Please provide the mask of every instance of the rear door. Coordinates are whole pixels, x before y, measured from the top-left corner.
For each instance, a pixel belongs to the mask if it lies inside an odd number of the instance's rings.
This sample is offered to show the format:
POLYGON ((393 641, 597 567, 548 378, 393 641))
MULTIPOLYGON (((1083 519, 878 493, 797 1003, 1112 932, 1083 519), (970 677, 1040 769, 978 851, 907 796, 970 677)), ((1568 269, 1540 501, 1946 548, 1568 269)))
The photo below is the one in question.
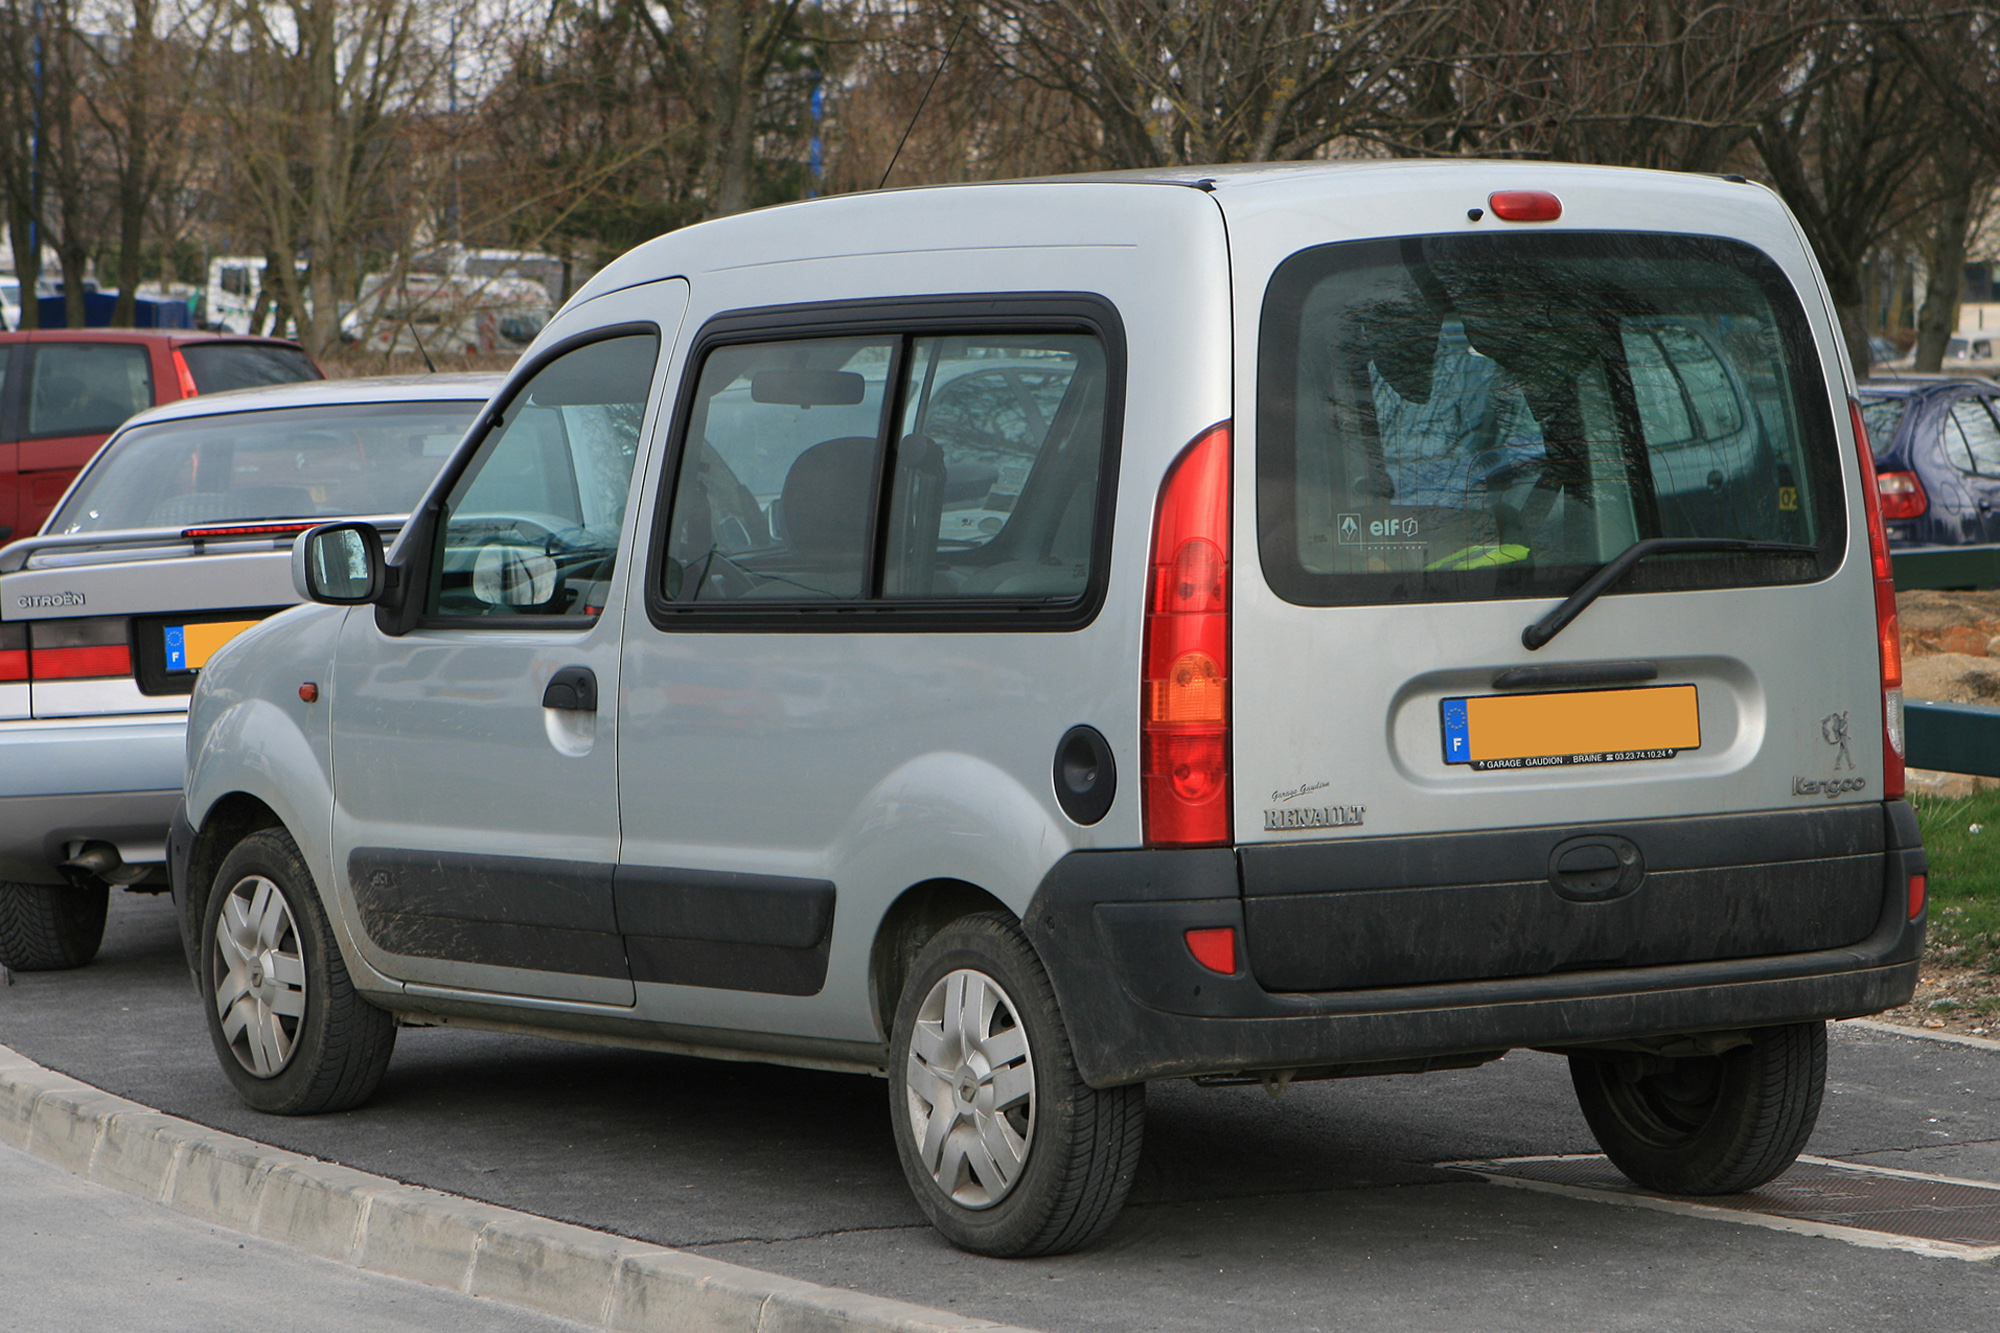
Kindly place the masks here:
MULTIPOLYGON (((1728 861, 1721 832, 1667 831, 1659 819, 1791 810, 1881 799, 1881 709, 1866 542, 1849 485, 1853 446, 1818 284, 1787 229, 1773 223, 1752 242, 1659 232, 1638 198, 1582 185, 1563 192, 1565 226, 1470 226, 1450 190, 1389 200, 1343 199, 1311 207, 1234 218, 1240 345, 1255 348, 1254 371, 1239 383, 1233 819, 1244 857, 1251 959, 1275 990, 1454 980, 1726 954, 1752 899, 1721 900, 1722 880, 1683 900, 1662 871, 1728 861), (1764 549, 1685 551, 1644 558, 1542 648, 1523 635, 1599 569, 1645 538, 1732 538, 1764 549), (1615 897, 1651 866, 1653 893, 1598 913, 1557 901, 1572 874, 1615 897), (1471 896, 1429 926, 1390 890, 1447 891, 1459 884, 1471 896), (1299 846, 1367 842, 1369 850, 1300 872, 1299 846), (1355 890, 1340 906, 1306 906, 1306 891, 1355 890), (1378 236, 1391 217, 1408 233, 1378 236)), ((1879 884, 1862 920, 1847 904, 1833 934, 1865 935, 1879 909, 1879 884)))

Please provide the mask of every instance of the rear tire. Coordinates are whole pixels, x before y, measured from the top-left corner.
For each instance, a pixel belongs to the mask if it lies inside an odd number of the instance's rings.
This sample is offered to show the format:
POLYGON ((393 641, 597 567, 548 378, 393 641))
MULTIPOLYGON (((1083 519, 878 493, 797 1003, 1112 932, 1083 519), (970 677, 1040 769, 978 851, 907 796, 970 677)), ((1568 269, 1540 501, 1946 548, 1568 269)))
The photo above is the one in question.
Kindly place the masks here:
POLYGON ((288 831, 273 827, 255 831, 236 845, 219 869, 203 913, 200 981, 209 1030, 221 1065, 242 1099, 255 1109, 274 1114, 301 1115, 349 1109, 366 1101, 380 1083, 394 1046, 395 1026, 392 1016, 356 995, 308 868, 288 831))
POLYGON ((0 962, 15 971, 65 970, 84 966, 93 959, 101 944, 107 916, 109 891, 106 885, 73 886, 0 882, 0 962))
POLYGON ((1824 1091, 1827 1049, 1825 1023, 1815 1022, 1754 1030, 1749 1043, 1717 1055, 1664 1060, 1620 1053, 1572 1053, 1569 1063, 1580 1106, 1596 1138, 1613 1164, 1640 1186, 1668 1194, 1699 1195, 1733 1194, 1756 1188, 1786 1171, 1803 1149, 1813 1129, 1824 1091))
POLYGON ((902 1166, 918 1203, 941 1234, 963 1250, 1004 1257, 1058 1254, 1084 1246, 1113 1224, 1131 1187, 1143 1138, 1144 1084, 1098 1090, 1082 1081, 1047 973, 1014 920, 996 913, 967 917, 946 927, 923 948, 912 967, 894 1017, 889 1084, 893 1132, 902 1166))

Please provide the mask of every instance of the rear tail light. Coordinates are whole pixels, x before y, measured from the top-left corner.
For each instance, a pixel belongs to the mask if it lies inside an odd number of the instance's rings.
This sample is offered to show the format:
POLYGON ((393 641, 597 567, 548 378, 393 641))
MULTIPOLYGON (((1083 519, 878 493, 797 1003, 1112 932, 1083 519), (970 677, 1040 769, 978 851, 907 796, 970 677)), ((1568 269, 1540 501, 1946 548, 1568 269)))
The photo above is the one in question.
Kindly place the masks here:
POLYGON ((1861 405, 1850 397, 1850 415, 1861 466, 1863 499, 1873 576, 1883 713, 1883 796, 1900 798, 1905 792, 1905 748, 1899 632, 1892 567, 1884 529, 1879 488, 1861 405))
POLYGON ((28 679, 28 642, 26 626, 22 624, 0 624, 0 683, 24 681, 28 679))
POLYGON ((1927 511, 1927 496, 1915 473, 1897 471, 1877 473, 1876 483, 1881 515, 1884 520, 1891 521, 1914 519, 1922 516, 1927 511))
POLYGON ((1924 912, 1927 895, 1927 876, 1922 873, 1908 877, 1908 918, 1913 920, 1924 912))
POLYGON ((181 398, 193 398, 200 394, 184 356, 178 348, 171 352, 171 357, 176 373, 181 398))
POLYGON ((133 676, 133 668, 127 623, 123 618, 95 618, 61 621, 37 622, 29 624, 28 678, 38 681, 133 676))
POLYGON ((1154 526, 1142 661, 1142 781, 1145 841, 1152 846, 1224 845, 1231 840, 1228 719, 1230 511, 1232 454, 1230 426, 1226 422, 1201 435, 1180 454, 1162 484, 1154 526))

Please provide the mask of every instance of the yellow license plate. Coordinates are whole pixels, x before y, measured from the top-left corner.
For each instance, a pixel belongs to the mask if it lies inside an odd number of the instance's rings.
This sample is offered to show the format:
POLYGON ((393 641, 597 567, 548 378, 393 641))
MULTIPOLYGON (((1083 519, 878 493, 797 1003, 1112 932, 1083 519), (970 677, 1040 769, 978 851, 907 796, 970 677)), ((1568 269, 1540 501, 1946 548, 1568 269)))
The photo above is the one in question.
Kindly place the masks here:
POLYGON ((168 625, 163 628, 166 670, 170 672, 198 672, 216 651, 237 635, 257 624, 257 620, 238 621, 195 623, 180 625, 168 625))
POLYGON ((1665 759, 1700 747, 1697 689, 1691 684, 1631 688, 1447 698, 1441 701, 1442 737, 1445 761, 1482 770, 1554 767, 1566 765, 1665 759))

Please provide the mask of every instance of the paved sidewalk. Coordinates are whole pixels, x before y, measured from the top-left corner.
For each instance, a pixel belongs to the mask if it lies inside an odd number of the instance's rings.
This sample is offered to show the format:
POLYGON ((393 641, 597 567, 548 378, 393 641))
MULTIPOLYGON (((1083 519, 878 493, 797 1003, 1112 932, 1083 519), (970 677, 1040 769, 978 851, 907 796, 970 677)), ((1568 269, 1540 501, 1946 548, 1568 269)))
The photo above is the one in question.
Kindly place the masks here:
MULTIPOLYGON (((173 1209, 191 1223, 222 1227, 259 1240, 261 1255, 287 1245, 298 1262, 318 1256, 332 1274, 345 1264, 406 1291, 419 1284, 453 1295, 539 1310, 558 1322, 470 1325, 514 1328, 602 1327, 633 1333, 1023 1333, 994 1322, 807 1282, 407 1184, 178 1119, 60 1074, 0 1045, 0 1154, 19 1149, 97 1185, 173 1209)), ((61 1227, 43 1233, 43 1209, 7 1207, 7 1224, 35 1235, 58 1291, 104 1289, 112 1300, 130 1283, 115 1275, 122 1250, 61 1227), (58 1256, 79 1256, 65 1270, 58 1256)), ((293 1296, 282 1282, 259 1282, 231 1288, 254 1327, 291 1326, 293 1296)), ((11 1279, 0 1291, 0 1330, 98 1327, 90 1318, 13 1322, 17 1303, 11 1279)), ((15 1269, 13 1255, 0 1248, 0 1277, 15 1269)), ((124 1329, 138 1326, 113 1318, 101 1326, 124 1329)), ((172 1258, 160 1276, 188 1265, 172 1258)), ((424 1321, 379 1327, 432 1327, 424 1321)), ((33 1280, 44 1264, 21 1272, 33 1280)))
POLYGON ((0 1146, 0 1330, 102 1330, 137 1333, 268 1333, 274 1326, 298 1333, 577 1333, 586 1325, 358 1269, 212 1225, 87 1180, 11 1147, 0 1146))

